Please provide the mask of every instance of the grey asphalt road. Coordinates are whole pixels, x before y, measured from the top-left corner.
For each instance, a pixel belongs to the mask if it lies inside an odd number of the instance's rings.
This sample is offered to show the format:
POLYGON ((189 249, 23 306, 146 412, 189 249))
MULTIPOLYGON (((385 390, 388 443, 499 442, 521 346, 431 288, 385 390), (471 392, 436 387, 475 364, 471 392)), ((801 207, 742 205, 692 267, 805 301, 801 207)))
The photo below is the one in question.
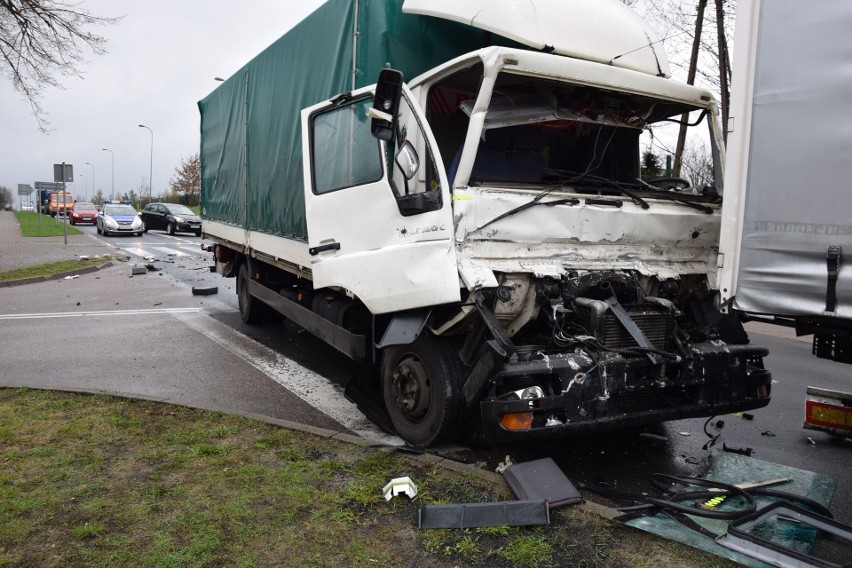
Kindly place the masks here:
POLYGON ((131 262, 74 278, 0 289, 0 354, 3 369, 0 386, 22 386, 110 393, 223 411, 258 414, 329 429, 383 438, 382 434, 343 398, 342 391, 320 376, 235 330, 232 324, 240 319, 231 307, 212 296, 193 296, 189 287, 157 272, 131 277, 131 262), (317 410, 321 399, 329 412, 317 410))
MULTIPOLYGON (((136 262, 152 256, 159 271, 131 278, 129 263, 77 279, 0 289, 0 352, 3 358, 2 385, 106 391, 225 411, 255 413, 332 429, 346 430, 390 443, 400 442, 381 433, 342 398, 341 386, 359 370, 345 357, 288 322, 246 327, 237 315, 233 281, 207 271, 211 255, 200 250, 200 238, 149 233, 142 237, 102 237, 136 262), (216 296, 191 296, 189 286, 218 285, 216 296), (116 314, 68 315, 88 311, 115 311, 116 314), (11 320, 13 314, 36 314, 11 320)), ((752 339, 771 348, 767 364, 774 374, 773 400, 769 407, 752 412, 754 420, 724 415, 723 441, 731 448, 753 448, 753 457, 832 476, 838 482, 831 508, 841 522, 852 523, 852 442, 801 428, 805 388, 809 385, 852 391, 849 366, 813 358, 808 343, 759 332, 752 339)), ((710 452, 701 448, 706 442, 703 418, 669 423, 640 432, 618 433, 548 444, 489 449, 450 448, 451 457, 493 469, 509 454, 517 462, 548 456, 554 458, 573 481, 600 482, 626 490, 646 490, 651 472, 698 475, 708 467, 710 452)))

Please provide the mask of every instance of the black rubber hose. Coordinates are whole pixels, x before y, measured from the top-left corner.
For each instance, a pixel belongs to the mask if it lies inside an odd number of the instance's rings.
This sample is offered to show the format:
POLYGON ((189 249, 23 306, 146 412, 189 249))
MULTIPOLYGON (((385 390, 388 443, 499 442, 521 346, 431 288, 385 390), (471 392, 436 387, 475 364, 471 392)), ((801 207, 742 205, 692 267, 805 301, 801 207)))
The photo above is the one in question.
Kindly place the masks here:
POLYGON ((686 505, 679 502, 690 499, 704 499, 705 495, 718 496, 720 492, 682 492, 674 494, 668 499, 607 489, 578 483, 576 487, 611 498, 630 500, 640 503, 645 503, 659 507, 665 510, 680 512, 700 517, 724 520, 734 520, 756 511, 756 504, 753 497, 743 490, 731 485, 719 482, 697 478, 681 477, 666 474, 656 473, 651 477, 666 479, 684 484, 722 489, 729 495, 738 495, 746 501, 746 507, 729 511, 723 511, 703 509, 696 506, 686 505))

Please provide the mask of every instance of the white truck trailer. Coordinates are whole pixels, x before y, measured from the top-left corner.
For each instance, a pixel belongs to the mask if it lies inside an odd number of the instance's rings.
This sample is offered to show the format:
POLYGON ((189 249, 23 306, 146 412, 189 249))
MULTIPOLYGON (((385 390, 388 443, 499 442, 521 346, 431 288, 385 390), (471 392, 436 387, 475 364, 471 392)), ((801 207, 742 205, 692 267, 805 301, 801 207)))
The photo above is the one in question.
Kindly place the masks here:
POLYGON ((659 41, 637 14, 616 0, 478 0, 330 0, 199 102, 201 114, 202 232, 215 243, 216 271, 236 279, 241 316, 250 323, 274 309, 355 360, 370 363, 375 372, 358 383, 358 391, 374 393, 395 432, 412 445, 426 446, 480 432, 493 442, 562 437, 669 420, 760 408, 769 402, 771 377, 762 364, 767 349, 751 345, 737 317, 721 313, 717 269, 723 189, 723 147, 716 102, 710 92, 673 81, 659 41), (701 130, 712 151, 711 181, 700 188, 683 179, 642 179, 640 154, 648 139, 659 143, 681 124, 701 130))
MULTIPOLYGON (((852 247, 852 114, 848 103, 852 92, 852 74, 849 67, 852 55, 852 4, 843 0, 753 0, 738 3, 732 85, 732 105, 730 116, 720 257, 719 284, 723 305, 743 318, 792 327, 800 335, 813 335, 813 352, 816 356, 852 364, 852 269, 847 258, 852 247)), ((814 387, 807 390, 805 426, 852 435, 852 395, 814 387)), ((811 384, 819 385, 819 377, 806 377, 811 384)))

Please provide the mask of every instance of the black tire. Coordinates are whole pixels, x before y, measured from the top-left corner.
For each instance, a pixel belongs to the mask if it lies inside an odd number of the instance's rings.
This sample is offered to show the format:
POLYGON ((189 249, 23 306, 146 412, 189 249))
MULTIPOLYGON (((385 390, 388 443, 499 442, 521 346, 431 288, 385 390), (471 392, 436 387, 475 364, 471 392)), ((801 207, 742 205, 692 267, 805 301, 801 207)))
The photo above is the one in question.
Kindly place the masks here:
POLYGON ((194 233, 196 237, 200 237, 201 235, 201 231, 197 231, 194 233))
POLYGON ((174 224, 170 222, 167 226, 167 234, 172 235, 176 234, 175 233, 175 228, 174 224))
POLYGON ((460 392, 463 375, 462 364, 454 344, 446 339, 433 337, 424 331, 416 341, 409 345, 388 347, 384 351, 381 370, 383 397, 388 414, 398 435, 411 445, 418 447, 427 447, 456 439, 463 433, 461 429, 465 423, 466 405, 460 392))
POLYGON ((96 224, 96 230, 97 234, 102 234, 102 232, 100 226, 96 224))
POLYGON ((245 323, 250 324, 260 323, 264 318, 264 312, 269 308, 262 302, 251 296, 248 290, 249 271, 247 265, 244 263, 240 266, 237 278, 237 290, 239 311, 241 318, 245 323))
POLYGON ((147 233, 149 229, 148 229, 147 225, 143 222, 143 232, 147 233))

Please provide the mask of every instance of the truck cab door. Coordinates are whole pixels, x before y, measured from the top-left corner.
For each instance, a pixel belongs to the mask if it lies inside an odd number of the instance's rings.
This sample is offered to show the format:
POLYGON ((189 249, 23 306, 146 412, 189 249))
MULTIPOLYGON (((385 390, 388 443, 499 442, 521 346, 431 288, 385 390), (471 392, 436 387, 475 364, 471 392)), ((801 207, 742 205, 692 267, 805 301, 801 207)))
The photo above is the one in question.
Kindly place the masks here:
POLYGON ((403 87, 395 132, 389 141, 373 138, 368 113, 373 104, 373 87, 368 87, 303 110, 302 118, 306 218, 314 288, 340 287, 357 297, 375 314, 391 312, 460 301, 460 289, 455 250, 451 194, 437 146, 423 114, 407 87, 403 87))

